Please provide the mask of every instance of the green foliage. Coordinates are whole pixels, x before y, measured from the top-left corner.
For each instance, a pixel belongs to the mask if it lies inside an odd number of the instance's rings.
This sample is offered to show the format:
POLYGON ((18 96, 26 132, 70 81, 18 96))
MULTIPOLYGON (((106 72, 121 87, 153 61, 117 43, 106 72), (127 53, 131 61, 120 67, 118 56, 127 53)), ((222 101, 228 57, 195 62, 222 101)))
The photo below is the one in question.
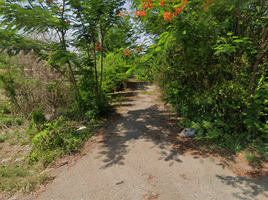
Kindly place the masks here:
POLYGON ((266 68, 268 58, 267 51, 264 47, 268 45, 262 40, 268 36, 263 34, 268 30, 267 21, 263 17, 266 11, 264 3, 260 1, 234 1, 227 3, 223 1, 215 1, 204 11, 202 7, 203 1, 188 1, 185 12, 180 12, 177 17, 172 17, 172 22, 163 20, 163 13, 170 10, 170 6, 160 7, 154 6, 149 10, 143 25, 148 33, 155 34, 154 43, 148 48, 147 53, 143 58, 143 64, 151 66, 147 72, 148 78, 158 83, 163 89, 166 102, 172 104, 178 114, 186 119, 178 121, 179 126, 196 129, 197 133, 195 139, 202 140, 210 140, 224 147, 228 147, 233 153, 242 149, 253 139, 260 138, 263 143, 267 143, 267 100, 268 94, 267 82, 268 72, 266 68), (152 24, 163 30, 155 30, 152 24), (157 25, 161 21, 162 29, 157 25))
MULTIPOLYGON (((134 24, 130 21, 132 20, 127 19, 119 18, 114 26, 108 31, 106 36, 104 42, 106 49, 107 52, 111 52, 117 53, 121 51, 123 49, 131 49, 136 47, 135 43, 138 38, 136 33, 135 35, 134 24)), ((108 54, 109 57, 109 53, 108 54)))
POLYGON ((12 108, 8 105, 6 104, 8 103, 2 103, 4 104, 0 103, 0 116, 4 116, 5 114, 9 114, 11 109, 12 108))
POLYGON ((259 163, 257 158, 251 151, 250 153, 246 153, 245 156, 246 160, 250 163, 254 163, 258 164, 259 163))
POLYGON ((141 93, 143 94, 152 95, 154 94, 151 92, 142 91, 141 93))
POLYGON ((102 116, 107 113, 108 110, 110 110, 110 106, 108 103, 108 98, 106 94, 105 93, 101 94, 98 98, 94 98, 96 94, 95 95, 96 90, 94 90, 96 84, 94 80, 89 80, 87 75, 89 74, 86 74, 91 72, 88 70, 82 70, 86 73, 82 73, 78 85, 80 89, 80 92, 81 96, 77 101, 75 106, 71 106, 74 108, 69 111, 70 113, 74 113, 70 115, 76 116, 76 119, 87 119, 89 120, 93 118, 98 118, 102 116))
MULTIPOLYGON (((44 48, 44 47, 43 43, 38 40, 31 39, 27 39, 21 35, 19 35, 15 29, 13 29, 7 28, 6 30, 2 29, 0 29, 0 52, 6 51, 9 56, 13 56, 18 54, 22 49, 24 50, 24 54, 28 54, 32 49, 35 49, 35 51, 34 51, 36 55, 40 55, 41 53, 42 48, 44 48)), ((2 4, 2 2, 0 2, 0 6, 1 8, 0 10, 3 10, 2 4)), ((2 66, 1 69, 3 69, 2 66)))
POLYGON ((1 143, 5 142, 5 138, 2 136, 0 136, 0 143, 1 143))
POLYGON ((255 140, 253 140, 251 147, 253 149, 265 160, 263 161, 268 161, 268 143, 266 137, 265 139, 265 135, 262 135, 264 136, 258 138, 255 140))
POLYGON ((126 96, 124 95, 119 94, 115 95, 111 95, 111 100, 110 101, 114 103, 117 102, 121 102, 126 101, 126 96))
POLYGON ((32 112, 32 114, 33 122, 37 125, 41 125, 45 123, 46 121, 46 119, 44 113, 43 114, 42 109, 38 109, 38 110, 32 112))
POLYGON ((110 53, 105 57, 104 62, 105 69, 106 69, 104 73, 104 90, 107 92, 117 91, 116 90, 123 82, 128 80, 130 78, 131 74, 127 73, 130 68, 132 67, 131 63, 128 63, 129 60, 126 57, 122 52, 118 53, 110 53))
MULTIPOLYGON (((41 162, 44 167, 52 163, 55 159, 60 157, 68 153, 80 151, 82 147, 83 141, 91 137, 91 131, 95 128, 101 126, 101 123, 96 126, 92 126, 95 124, 92 124, 85 129, 77 131, 78 127, 73 124, 75 123, 63 117, 60 117, 56 122, 45 123, 43 129, 39 132, 37 134, 33 134, 31 139, 32 145, 31 151, 27 160, 28 163, 33 164, 37 162, 41 162)), ((35 132, 35 128, 33 127, 30 131, 35 132)))
MULTIPOLYGON (((119 31, 122 31, 120 27, 124 27, 124 40, 118 42, 116 48, 123 43, 130 43, 131 33, 132 27, 128 22, 116 23, 120 19, 118 15, 125 1, 121 0, 117 1, 108 0, 104 1, 96 0, 89 1, 79 0, 69 0, 61 2, 55 1, 51 1, 43 2, 41 10, 40 6, 40 2, 29 2, 22 5, 19 1, 7 2, 0 2, 1 17, 3 21, 1 25, 5 28, 0 33, 0 37, 9 42, 0 43, 0 49, 10 51, 9 55, 17 54, 22 50, 28 54, 28 46, 39 56, 40 60, 45 60, 55 69, 67 77, 72 85, 78 100, 77 104, 81 104, 80 88, 78 88, 74 70, 78 70, 78 74, 83 73, 86 69, 91 71, 85 75, 88 81, 94 84, 93 92, 88 95, 97 102, 103 101, 103 91, 102 87, 103 81, 103 58, 105 53, 103 50, 113 49, 112 44, 107 44, 107 49, 104 43, 105 37, 108 31, 116 24, 117 26, 114 30, 109 32, 109 37, 114 34, 119 34, 119 31), (42 41, 36 40, 27 40, 21 35, 17 34, 18 32, 25 33, 44 33, 51 32, 57 34, 58 39, 46 41, 45 37, 42 41), (94 48, 97 43, 101 45, 102 50, 96 51, 94 48), (75 48, 80 52, 74 53, 69 50, 75 48), (67 35, 71 29, 73 37, 67 35), (85 55, 85 58, 78 58, 82 55, 85 55), (9 41, 11 37, 15 42, 9 41), (100 58, 100 62, 96 61, 100 58), (101 39, 98 42, 97 38, 101 39), (67 76, 67 70, 69 73, 67 76)), ((6 90, 12 93, 14 100, 17 94, 10 87, 6 90)), ((49 82, 48 88, 50 91, 52 86, 49 82)))
MULTIPOLYGON (((23 2, 15 0, 10 2, 0 1, 1 18, 0 31, 0 49, 1 53, 0 62, 0 69, 6 69, 0 72, 1 89, 4 89, 7 100, 7 104, 0 106, 0 127, 4 126, 14 128, 12 132, 1 135, 0 142, 8 142, 12 144, 23 144, 27 143, 32 147, 27 160, 28 164, 33 165, 39 162, 44 167, 52 163, 55 159, 68 153, 80 151, 84 140, 89 138, 93 129, 99 127, 103 122, 93 123, 107 113, 112 108, 109 104, 110 92, 128 80, 132 73, 143 74, 132 62, 138 56, 133 53, 126 57, 123 53, 123 48, 134 49, 134 42, 137 38, 132 24, 128 21, 122 19, 118 15, 124 4, 124 0, 115 1, 111 0, 92 0, 88 1, 82 0, 46 1, 42 2, 36 1, 23 2), (25 134, 12 126, 22 124, 23 120, 27 121, 31 116, 31 120, 25 134), (47 114, 56 116, 63 115, 59 119, 47 121, 45 117, 47 114), (87 129, 78 131, 81 122, 88 122, 87 129), (21 64, 17 59, 25 56, 31 60, 21 64), (21 116, 24 118, 12 117, 6 117, 10 112, 15 116, 21 116), (96 45, 100 45, 98 49, 94 49, 96 45), (118 40, 114 41, 114 37, 118 37, 118 40)), ((35 186, 20 184, 16 185, 12 183, 9 187, 4 181, 1 190, 8 190, 12 187, 17 190, 23 187, 33 188, 25 191, 31 191, 35 186)), ((25 169, 25 174, 18 174, 14 180, 23 179, 28 181, 25 177, 29 177, 28 169, 25 169)), ((10 172, 21 172, 21 168, 10 168, 10 172)), ((5 175, 6 181, 13 178, 9 175, 5 175)), ((2 173, 10 173, 5 168, 2 173)))
POLYGON ((19 126, 23 124, 23 121, 21 117, 13 118, 15 117, 1 117, 0 120, 0 127, 9 127, 15 125, 19 126))

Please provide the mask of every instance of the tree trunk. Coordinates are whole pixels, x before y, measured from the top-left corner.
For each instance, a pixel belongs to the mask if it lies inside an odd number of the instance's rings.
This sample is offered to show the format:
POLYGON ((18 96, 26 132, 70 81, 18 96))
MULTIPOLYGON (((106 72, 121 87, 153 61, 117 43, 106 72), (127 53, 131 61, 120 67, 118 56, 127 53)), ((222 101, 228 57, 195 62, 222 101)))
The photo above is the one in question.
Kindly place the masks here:
MULTIPOLYGON (((71 77, 75 90, 77 97, 80 97, 79 91, 77 86, 75 78, 73 72, 70 62, 69 57, 67 62, 69 70, 70 71, 71 77)), ((68 53, 67 50, 65 38, 66 29, 64 33, 64 30, 59 31, 61 32, 62 37, 61 41, 62 41, 64 51, 67 53, 68 53)), ((64 18, 65 4, 65 0, 63 0, 63 5, 61 17, 62 22, 64 22, 64 18)))
POLYGON ((68 63, 68 67, 70 72, 72 81, 74 86, 77 97, 80 97, 79 91, 76 83, 75 77, 73 73, 73 71, 71 67, 71 65, 72 64, 68 63))
MULTIPOLYGON (((94 63, 95 77, 96 86, 95 93, 95 98, 98 98, 98 80, 97 69, 96 56, 96 52, 94 49, 94 63)), ((93 40, 93 44, 95 48, 95 40, 93 40)), ((91 34, 94 35, 94 33, 91 34)))
POLYGON ((101 51, 101 71, 100 84, 100 88, 99 89, 101 95, 102 86, 103 76, 103 51, 101 51))
MULTIPOLYGON (((102 86, 103 76, 103 50, 101 50, 101 73, 100 82, 99 95, 101 95, 102 86)), ((101 35, 101 47, 103 47, 103 41, 104 37, 105 36, 101 35)), ((101 29, 101 26, 100 27, 101 29)))
POLYGON ((261 59, 259 56, 256 61, 254 63, 252 67, 253 69, 253 73, 251 79, 249 83, 249 88, 252 88, 254 85, 256 77, 256 72, 257 74, 259 64, 261 59))
POLYGON ((127 80, 123 80, 123 83, 124 91, 128 90, 127 89, 127 80))

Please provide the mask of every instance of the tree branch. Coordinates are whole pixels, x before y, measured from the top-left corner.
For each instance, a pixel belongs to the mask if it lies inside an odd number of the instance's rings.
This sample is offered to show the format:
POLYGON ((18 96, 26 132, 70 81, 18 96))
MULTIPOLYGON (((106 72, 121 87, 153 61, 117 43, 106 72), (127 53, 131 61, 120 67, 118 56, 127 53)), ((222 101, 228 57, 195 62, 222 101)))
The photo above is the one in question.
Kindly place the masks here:
POLYGON ((31 6, 33 10, 34 8, 34 7, 30 1, 31 0, 28 0, 28 2, 31 6))
POLYGON ((249 33, 253 40, 256 44, 258 47, 258 42, 252 31, 250 27, 239 11, 235 8, 234 9, 234 10, 237 14, 239 17, 249 29, 249 33))
MULTIPOLYGON (((88 42, 88 37, 86 36, 85 27, 81 13, 80 8, 79 10, 80 6, 81 5, 79 5, 77 0, 75 0, 76 5, 79 17, 80 18, 83 29, 82 31, 83 31, 84 38, 86 45, 87 53, 89 61, 90 64, 90 47, 88 43, 89 41, 88 42)), ((91 72, 93 72, 92 66, 90 66, 91 72)))
POLYGON ((263 46, 267 43, 268 37, 266 40, 266 38, 268 34, 268 26, 263 30, 262 37, 262 44, 263 46))
POLYGON ((40 2, 39 2, 41 6, 44 10, 46 10, 42 3, 40 2))

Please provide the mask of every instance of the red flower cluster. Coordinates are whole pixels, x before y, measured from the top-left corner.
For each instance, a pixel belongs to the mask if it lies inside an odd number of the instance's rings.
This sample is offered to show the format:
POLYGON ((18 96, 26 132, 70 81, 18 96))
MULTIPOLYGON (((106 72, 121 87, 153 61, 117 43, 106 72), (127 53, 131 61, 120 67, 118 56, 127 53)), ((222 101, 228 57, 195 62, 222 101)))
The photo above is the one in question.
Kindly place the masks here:
MULTIPOLYGON (((170 20, 168 21, 172 22, 172 18, 173 16, 177 16, 181 11, 183 11, 186 6, 186 3, 190 0, 181 0, 181 7, 173 8, 175 9, 175 13, 171 11, 167 11, 163 14, 164 16, 164 20, 170 20)), ((142 0, 144 1, 142 5, 143 5, 143 10, 137 11, 135 11, 135 17, 137 18, 139 16, 145 16, 146 14, 146 9, 149 9, 153 7, 152 1, 150 0, 142 0)), ((206 10, 208 9, 208 5, 212 3, 214 1, 212 0, 205 0, 204 5, 204 10, 206 10)), ((159 0, 162 7, 164 7, 164 1, 168 2, 170 5, 170 3, 173 4, 173 1, 171 0, 159 0)), ((120 13, 121 15, 121 12, 120 13)))
POLYGON ((100 46, 102 44, 99 42, 94 46, 97 46, 93 49, 96 51, 99 49, 102 49, 100 50, 104 51, 104 48, 100 46))
MULTIPOLYGON (((160 4, 163 8, 164 6, 164 0, 161 0, 160 0, 160 4)), ((171 0, 165 0, 166 1, 169 3, 173 3, 173 1, 171 0)))
POLYGON ((170 20, 170 22, 172 22, 172 18, 170 17, 172 17, 171 10, 169 13, 168 11, 164 13, 164 20, 170 20))
MULTIPOLYGON (((175 13, 173 14, 172 15, 170 10, 168 13, 168 11, 164 13, 164 20, 170 20, 171 23, 172 21, 172 16, 177 16, 182 10, 183 12, 183 10, 186 6, 185 4, 190 0, 182 0, 181 2, 182 6, 177 8, 175 8, 175 13)), ((163 0, 160 2, 163 3, 163 0)))
POLYGON ((135 11, 135 15, 136 17, 141 16, 145 16, 146 14, 146 10, 141 10, 143 11, 135 11))
POLYGON ((208 9, 208 5, 211 3, 212 3, 213 0, 208 0, 208 2, 204 2, 204 6, 205 6, 204 10, 207 10, 208 9))
POLYGON ((126 15, 130 13, 129 11, 128 13, 128 11, 124 13, 123 10, 121 10, 118 16, 119 16, 123 15, 124 19, 126 15))
POLYGON ((137 18, 139 16, 145 16, 146 14, 146 8, 149 9, 153 7, 152 1, 150 0, 145 0, 147 1, 143 2, 143 10, 137 11, 135 11, 135 17, 137 18))
POLYGON ((141 48, 140 45, 137 49, 136 47, 136 51, 138 51, 139 52, 141 48))
POLYGON ((182 2, 182 7, 174 9, 177 10, 175 12, 177 13, 173 15, 177 16, 179 13, 179 12, 183 10, 186 6, 185 4, 189 1, 187 0, 182 0, 181 4, 182 2))
POLYGON ((153 5, 151 1, 152 0, 148 0, 145 2, 143 2, 143 9, 145 9, 147 7, 149 9, 153 7, 153 5))
MULTIPOLYGON (((186 3, 190 0, 181 0, 182 7, 175 8, 175 13, 172 13, 172 11, 166 11, 164 14, 164 20, 170 20, 170 22, 172 22, 172 18, 173 16, 177 16, 186 6, 186 3)), ((152 1, 150 0, 144 0, 143 5, 143 10, 137 11, 135 11, 135 15, 136 17, 141 16, 145 16, 146 14, 146 9, 149 9, 153 7, 152 1)), ((160 0, 160 4, 163 8, 164 6, 164 0, 160 0)), ((208 0, 208 4, 207 2, 205 6, 206 6, 212 2, 214 0, 208 0)), ((170 3, 172 3, 174 2, 170 0, 166 0, 170 3)))
POLYGON ((125 54, 126 57, 130 52, 130 50, 124 50, 125 54))
POLYGON ((160 4, 163 8, 164 6, 164 0, 161 0, 160 4))

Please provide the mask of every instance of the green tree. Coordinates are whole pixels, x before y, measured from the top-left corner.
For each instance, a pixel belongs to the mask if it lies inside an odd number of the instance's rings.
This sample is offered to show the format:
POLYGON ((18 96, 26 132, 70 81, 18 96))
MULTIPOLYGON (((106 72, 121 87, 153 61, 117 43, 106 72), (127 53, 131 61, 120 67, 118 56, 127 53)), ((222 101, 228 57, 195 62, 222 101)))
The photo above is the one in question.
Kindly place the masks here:
MULTIPOLYGON (((37 46, 40 58, 47 60, 50 65, 65 75, 68 68, 70 80, 73 85, 77 98, 81 100, 81 96, 77 82, 77 78, 76 73, 87 77, 88 82, 94 82, 95 94, 93 97, 98 101, 102 98, 103 66, 103 60, 105 48, 104 44, 104 40, 107 33, 116 23, 116 21, 120 19, 118 15, 125 1, 103 0, 93 0, 89 1, 79 0, 69 0, 59 1, 55 0, 39 1, 29 1, 25 3, 20 3, 20 1, 0 1, 0 7, 2 19, 2 24, 6 29, 1 34, 9 35, 8 31, 15 30, 21 34, 20 39, 25 35, 33 33, 54 32, 57 34, 58 40, 48 42, 39 47, 37 42, 32 42, 35 46, 27 45, 32 49, 37 46), (82 59, 80 55, 87 55, 87 60, 82 59), (91 70, 88 72, 87 67, 91 70), (97 61, 100 57, 100 62, 97 61), (100 70, 98 69, 98 63, 100 70)), ((26 47, 23 43, 19 45, 12 43, 8 43, 6 39, 3 46, 8 46, 12 49, 16 49, 17 52, 26 47)))
POLYGON ((140 38, 136 35, 137 31, 130 19, 119 18, 119 19, 112 28, 108 31, 104 41, 104 43, 106 51, 111 52, 115 51, 116 52, 122 51, 122 49, 129 49, 137 47, 136 41, 140 38))
MULTIPOLYGON (((267 119, 266 95, 267 59, 268 37, 267 6, 266 1, 228 1, 224 0, 214 1, 203 1, 199 0, 187 1, 164 1, 162 6, 158 1, 149 1, 137 7, 138 20, 144 22, 145 30, 154 35, 155 44, 150 46, 144 62, 151 65, 150 73, 152 78, 159 82, 164 89, 166 98, 185 119, 180 121, 181 125, 194 128, 199 131, 199 136, 208 139, 229 141, 224 144, 230 147, 236 146, 235 141, 243 141, 249 133, 255 138, 262 137, 263 133, 268 137, 265 123, 267 119), (153 28, 152 24, 156 25, 160 30, 153 28)), ((145 1, 133 1, 140 4, 145 1)))

